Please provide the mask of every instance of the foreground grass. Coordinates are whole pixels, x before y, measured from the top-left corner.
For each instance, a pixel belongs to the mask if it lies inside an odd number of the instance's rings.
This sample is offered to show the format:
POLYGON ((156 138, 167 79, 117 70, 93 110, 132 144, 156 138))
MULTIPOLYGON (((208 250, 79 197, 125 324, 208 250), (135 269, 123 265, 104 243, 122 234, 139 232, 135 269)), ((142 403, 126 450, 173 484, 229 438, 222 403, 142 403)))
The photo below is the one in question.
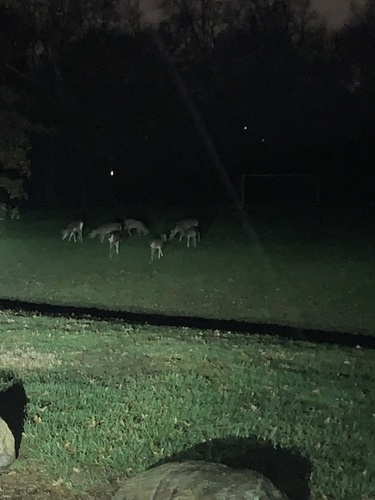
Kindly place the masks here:
MULTIPOLYGON (((296 450, 311 463, 310 489, 312 499, 371 499, 375 490, 375 428, 374 357, 372 352, 288 342, 273 338, 175 328, 169 329, 93 320, 18 314, 4 311, 0 313, 0 368, 11 370, 22 379, 30 401, 18 468, 35 467, 55 484, 63 485, 73 491, 90 491, 114 478, 133 475, 164 458, 210 440, 241 437, 263 440, 287 450, 296 450)), ((226 461, 239 450, 207 448, 202 459, 226 461)), ((101 490, 100 498, 106 498, 101 490)))
MULTIPOLYGON (((210 318, 229 319, 358 333, 372 334, 375 330, 375 309, 372 304, 375 293, 375 261, 373 257, 374 237, 369 225, 359 225, 360 217, 350 226, 345 215, 341 221, 329 221, 321 225, 302 216, 297 221, 295 213, 284 220, 273 213, 268 219, 262 214, 250 214, 259 241, 252 247, 242 232, 237 216, 226 213, 202 215, 202 240, 197 249, 189 249, 175 240, 166 246, 164 258, 150 265, 148 239, 135 237, 123 243, 120 256, 109 261, 107 245, 86 238, 82 246, 59 240, 59 231, 75 214, 54 215, 39 213, 26 213, 22 221, 10 221, 1 236, 0 255, 1 297, 30 301, 98 307, 148 313, 199 316, 210 318)), ((183 213, 158 213, 150 211, 146 217, 150 221, 153 233, 163 232, 171 228, 183 213)), ((111 219, 113 214, 89 218, 86 233, 100 221, 111 219)), ((145 212, 126 211, 128 216, 145 217, 145 212)))

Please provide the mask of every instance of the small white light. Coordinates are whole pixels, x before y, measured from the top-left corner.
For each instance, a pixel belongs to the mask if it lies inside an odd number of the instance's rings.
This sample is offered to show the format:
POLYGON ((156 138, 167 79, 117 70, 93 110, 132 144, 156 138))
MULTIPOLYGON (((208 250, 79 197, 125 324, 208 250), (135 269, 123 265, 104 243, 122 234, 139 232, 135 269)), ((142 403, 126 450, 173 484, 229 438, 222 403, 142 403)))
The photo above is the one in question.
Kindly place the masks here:
POLYGON ((263 144, 265 141, 265 139, 263 138, 261 140, 263 144))
POLYGON ((110 172, 110 176, 114 176, 114 172, 112 169, 110 172))
POLYGON ((244 126, 244 130, 247 130, 247 126, 244 126))

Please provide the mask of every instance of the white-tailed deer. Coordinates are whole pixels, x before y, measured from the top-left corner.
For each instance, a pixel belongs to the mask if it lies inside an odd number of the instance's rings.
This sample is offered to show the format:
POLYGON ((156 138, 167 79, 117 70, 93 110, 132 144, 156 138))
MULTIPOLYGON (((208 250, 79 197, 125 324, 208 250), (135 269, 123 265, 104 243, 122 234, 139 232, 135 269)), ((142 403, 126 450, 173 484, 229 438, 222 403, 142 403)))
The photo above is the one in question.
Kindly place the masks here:
POLYGON ((103 243, 106 236, 115 231, 122 231, 122 227, 121 223, 107 223, 90 232, 89 236, 91 239, 96 238, 94 237, 99 236, 101 243, 103 243))
POLYGON ((124 222, 124 230, 130 235, 128 236, 132 236, 132 230, 134 229, 138 232, 138 236, 142 235, 141 234, 141 233, 146 236, 149 234, 149 230, 148 230, 143 222, 133 219, 126 219, 124 222))
POLYGON ((187 247, 190 247, 190 240, 192 240, 193 245, 196 249, 197 243, 197 241, 200 242, 200 234, 199 230, 195 227, 191 227, 183 232, 182 236, 187 238, 187 247))
POLYGON ((15 208, 9 208, 9 216, 11 220, 15 220, 13 219, 19 220, 20 218, 20 212, 18 207, 13 207, 15 208))
POLYGON ((111 259, 115 252, 118 256, 119 252, 120 243, 122 240, 122 232, 118 230, 115 230, 108 235, 109 247, 109 256, 111 259))
POLYGON ((160 238, 155 239, 150 242, 151 256, 151 263, 154 259, 154 255, 157 250, 158 253, 158 258, 162 258, 163 254, 162 248, 164 244, 168 239, 166 234, 162 234, 160 238))
POLYGON ((78 235, 78 239, 82 244, 83 240, 83 234, 82 236, 83 229, 83 225, 84 225, 83 221, 73 221, 68 224, 66 228, 62 230, 62 240, 64 240, 68 237, 68 241, 70 241, 73 237, 73 241, 76 242, 76 235, 78 235))
POLYGON ((172 240, 177 234, 181 234, 180 235, 179 241, 182 241, 184 234, 188 229, 192 228, 196 228, 200 225, 197 219, 184 219, 177 224, 174 229, 172 229, 169 236, 169 240, 172 240))

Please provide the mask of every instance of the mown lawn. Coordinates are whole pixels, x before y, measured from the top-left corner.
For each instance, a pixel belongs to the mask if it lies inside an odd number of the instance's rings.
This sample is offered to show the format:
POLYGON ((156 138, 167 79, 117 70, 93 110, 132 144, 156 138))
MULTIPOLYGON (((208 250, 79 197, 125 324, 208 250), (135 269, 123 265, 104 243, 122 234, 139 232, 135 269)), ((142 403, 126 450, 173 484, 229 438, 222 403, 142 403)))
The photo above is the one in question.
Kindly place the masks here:
POLYGON ((133 475, 160 461, 174 455, 220 461, 234 465, 264 467, 293 500, 306 499, 310 491, 312 499, 373 499, 375 490, 375 359, 372 351, 283 341, 277 338, 188 329, 129 325, 119 322, 106 322, 88 318, 78 319, 1 311, 0 316, 0 365, 2 370, 20 378, 30 399, 20 456, 11 473, 2 478, 0 493, 11 498, 84 498, 88 491, 94 498, 107 499, 116 489, 116 478, 133 475), (278 448, 284 459, 269 465, 271 448, 278 448), (264 444, 264 453, 254 458, 255 443, 264 444), (305 470, 293 464, 292 453, 305 463, 305 470), (202 442, 199 454, 194 447, 202 442))
MULTIPOLYGON (((297 213, 284 217, 278 212, 251 212, 250 217, 259 241, 250 246, 235 214, 212 212, 199 214, 202 226, 202 240, 197 249, 188 249, 176 240, 167 245, 162 260, 149 264, 149 238, 133 237, 123 243, 119 256, 109 260, 107 245, 86 237, 82 245, 60 241, 60 229, 77 214, 25 213, 22 221, 10 221, 0 237, 0 297, 29 301, 88 306, 151 313, 198 316, 209 318, 231 319, 357 333, 374 333, 375 329, 375 266, 374 251, 375 237, 370 224, 358 217, 354 222, 344 215, 339 221, 327 217, 321 226, 316 218, 297 213)), ((152 233, 159 233, 170 229, 180 217, 197 214, 149 210, 134 208, 113 213, 89 214, 85 235, 101 220, 110 220, 115 215, 146 218, 151 223, 152 233)))

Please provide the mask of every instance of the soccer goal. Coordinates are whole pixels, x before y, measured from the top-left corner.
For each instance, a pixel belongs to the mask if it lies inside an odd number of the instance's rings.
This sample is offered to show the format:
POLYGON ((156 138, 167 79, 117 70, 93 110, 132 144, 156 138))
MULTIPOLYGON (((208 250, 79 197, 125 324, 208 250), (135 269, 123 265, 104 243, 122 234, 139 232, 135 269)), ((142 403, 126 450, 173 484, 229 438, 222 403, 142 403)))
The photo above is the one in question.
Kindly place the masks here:
POLYGON ((241 201, 243 207, 257 206, 320 206, 320 179, 318 175, 314 174, 244 174, 241 178, 241 201))

